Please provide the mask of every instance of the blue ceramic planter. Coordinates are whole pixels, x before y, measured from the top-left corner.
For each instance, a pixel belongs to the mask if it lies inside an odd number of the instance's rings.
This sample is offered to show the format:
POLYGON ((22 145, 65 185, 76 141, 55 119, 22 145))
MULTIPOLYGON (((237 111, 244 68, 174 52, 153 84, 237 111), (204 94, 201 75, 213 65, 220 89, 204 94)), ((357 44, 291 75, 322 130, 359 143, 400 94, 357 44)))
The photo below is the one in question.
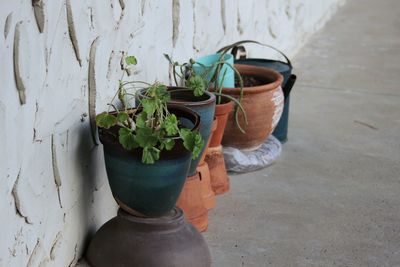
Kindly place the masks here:
MULTIPOLYGON (((212 123, 214 118, 215 106, 216 99, 214 95, 207 91, 201 96, 197 97, 193 95, 193 91, 185 87, 177 87, 171 86, 167 88, 170 93, 171 99, 169 102, 170 104, 184 106, 194 111, 199 115, 200 119, 200 124, 199 131, 204 141, 204 145, 200 154, 197 158, 191 161, 188 177, 194 175, 197 167, 202 155, 204 152, 207 141, 211 134, 212 123)), ((145 89, 141 89, 136 94, 136 98, 140 99, 144 97, 144 93, 145 89)), ((185 119, 181 122, 185 125, 185 119)))
MULTIPOLYGON (((191 162, 191 152, 187 151, 183 146, 182 140, 176 138, 174 148, 170 151, 162 151, 159 160, 152 164, 142 164, 141 159, 142 149, 136 149, 128 151, 123 148, 115 137, 115 133, 119 130, 111 128, 111 130, 99 129, 100 140, 104 146, 104 155, 107 174, 112 193, 121 208, 132 214, 153 217, 161 216, 167 213, 174 207, 182 189, 187 176, 191 162)), ((191 129, 198 129, 200 125, 199 116, 189 109, 182 106, 169 105, 170 112, 175 114, 182 121, 187 125, 191 124, 191 129)))
MULTIPOLYGON (((221 54, 217 53, 218 54, 214 54, 202 57, 195 61, 202 64, 194 64, 193 67, 194 72, 199 75, 204 76, 205 79, 209 81, 211 80, 217 68, 212 65, 220 60, 221 54)), ((219 85, 223 87, 234 88, 234 77, 235 75, 234 70, 225 64, 221 67, 220 75, 218 81, 219 85), (226 71, 225 77, 222 76, 226 71)), ((226 62, 233 66, 234 59, 232 54, 225 54, 223 58, 226 62)))
POLYGON ((185 106, 196 112, 200 117, 200 124, 199 131, 204 141, 204 145, 200 154, 196 159, 192 160, 189 172, 189 176, 194 175, 199 162, 204 152, 206 147, 207 141, 210 137, 211 133, 212 125, 214 119, 215 107, 215 102, 216 100, 215 95, 209 92, 205 92, 202 96, 198 97, 194 96, 192 90, 185 88, 173 87, 169 87, 169 91, 171 94, 171 99, 170 103, 185 106))

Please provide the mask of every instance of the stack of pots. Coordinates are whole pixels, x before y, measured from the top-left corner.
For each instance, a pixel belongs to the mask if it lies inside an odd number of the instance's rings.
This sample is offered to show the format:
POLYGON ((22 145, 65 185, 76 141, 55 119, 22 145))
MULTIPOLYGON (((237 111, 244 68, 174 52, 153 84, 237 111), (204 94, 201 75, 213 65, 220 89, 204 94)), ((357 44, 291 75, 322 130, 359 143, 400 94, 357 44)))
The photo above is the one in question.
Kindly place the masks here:
MULTIPOLYGON (((229 113, 233 110, 233 102, 227 98, 218 96, 215 107, 216 128, 211 137, 206 153, 205 161, 208 167, 210 175, 211 188, 216 195, 222 194, 228 192, 230 188, 230 184, 228 175, 225 166, 221 143, 225 130, 229 113)), ((233 55, 229 54, 222 55, 218 53, 199 58, 195 61, 199 63, 193 66, 196 73, 202 76, 205 72, 209 74, 205 78, 210 81, 216 70, 214 64, 222 59, 227 63, 222 65, 220 72, 225 74, 217 77, 217 84, 214 84, 214 87, 233 87, 235 74, 229 66, 233 66, 234 60, 233 55)))
MULTIPOLYGON (((212 207, 213 200, 210 194, 212 192, 204 192, 208 186, 203 184, 211 179, 204 176, 209 172, 204 168, 208 168, 203 164, 208 141, 210 138, 213 126, 215 106, 215 97, 212 93, 206 92, 201 96, 197 97, 193 95, 193 91, 185 87, 174 87, 172 86, 168 88, 171 98, 169 104, 183 106, 192 110, 198 114, 201 122, 199 126, 199 131, 202 137, 205 142, 199 157, 191 160, 188 175, 185 181, 183 188, 176 205, 183 210, 186 218, 191 223, 201 232, 206 230, 208 226, 208 209, 212 207)), ((144 98, 144 90, 137 92, 137 96, 140 98, 144 98)))
MULTIPOLYGON (((112 193, 120 208, 117 216, 107 222, 96 232, 87 250, 86 258, 90 265, 99 267, 108 266, 147 266, 151 267, 162 266, 211 266, 211 258, 208 248, 203 238, 196 228, 186 222, 182 210, 174 207, 181 192, 191 165, 191 152, 185 149, 181 139, 176 138, 174 147, 170 150, 162 150, 159 160, 152 164, 143 164, 141 160, 142 151, 139 147, 129 151, 123 148, 115 136, 119 129, 117 125, 109 129, 99 128, 99 136, 104 148, 104 158, 108 179, 112 193)), ((185 106, 169 104, 168 111, 176 115, 180 122, 193 131, 199 130, 201 122, 199 115, 185 106)))

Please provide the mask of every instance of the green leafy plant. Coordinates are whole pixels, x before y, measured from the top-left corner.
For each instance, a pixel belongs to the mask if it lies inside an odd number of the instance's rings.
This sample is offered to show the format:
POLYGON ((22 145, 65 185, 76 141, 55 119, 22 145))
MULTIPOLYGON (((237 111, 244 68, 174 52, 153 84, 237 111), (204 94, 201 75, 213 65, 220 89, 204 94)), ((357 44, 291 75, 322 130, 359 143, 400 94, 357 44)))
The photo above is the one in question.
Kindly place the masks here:
MULTIPOLYGON (((96 115, 96 122, 99 127, 106 129, 114 127, 118 127, 118 136, 115 136, 124 149, 129 150, 140 148, 142 151, 142 163, 149 164, 154 164, 160 157, 161 150, 169 150, 173 149, 176 139, 182 139, 184 147, 188 150, 192 152, 192 158, 198 158, 204 143, 200 134, 198 131, 192 131, 181 126, 175 114, 170 113, 168 109, 167 103, 170 99, 170 95, 165 85, 157 82, 150 84, 138 81, 126 82, 121 79, 119 83, 119 87, 109 106, 109 111, 96 115), (128 93, 129 85, 138 83, 146 85, 145 98, 141 99, 137 109, 129 108, 127 99, 134 96, 134 94, 128 93), (118 109, 114 102, 117 96, 123 107, 118 109), (110 113, 110 108, 115 109, 110 113)), ((137 64, 136 58, 132 56, 125 57, 125 62, 128 66, 137 64)))
POLYGON ((205 91, 209 91, 216 95, 217 99, 217 104, 221 104, 224 98, 231 100, 236 104, 235 115, 236 124, 241 132, 245 133, 244 129, 241 126, 238 119, 239 111, 242 112, 246 125, 247 123, 247 118, 246 113, 241 103, 243 96, 243 80, 238 70, 231 64, 224 60, 224 56, 227 51, 220 54, 219 60, 210 66, 206 66, 203 64, 192 59, 184 63, 180 63, 173 60, 168 54, 164 54, 165 57, 169 62, 172 68, 172 72, 174 80, 176 86, 179 86, 179 80, 185 86, 193 91, 194 96, 199 96, 203 95, 205 91), (238 99, 235 98, 222 92, 222 82, 218 82, 224 80, 226 73, 226 71, 222 73, 222 68, 224 65, 233 70, 239 81, 240 90, 240 94, 238 99), (194 70, 194 65, 196 64, 200 65, 204 70, 201 74, 197 74, 194 70), (208 75, 212 77, 211 79, 207 79, 208 75), (221 75, 223 79, 219 79, 221 75))

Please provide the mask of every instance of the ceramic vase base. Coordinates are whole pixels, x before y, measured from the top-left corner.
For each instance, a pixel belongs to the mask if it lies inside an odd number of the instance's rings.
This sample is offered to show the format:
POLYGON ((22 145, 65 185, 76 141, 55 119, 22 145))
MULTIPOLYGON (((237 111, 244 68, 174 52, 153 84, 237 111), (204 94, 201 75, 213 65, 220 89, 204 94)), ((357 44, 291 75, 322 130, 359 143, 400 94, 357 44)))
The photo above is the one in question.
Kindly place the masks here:
POLYGON ((206 162, 201 162, 199 166, 197 168, 200 178, 201 187, 203 202, 204 206, 209 210, 215 207, 216 203, 215 196, 215 194, 212 189, 211 184, 210 177, 210 173, 208 165, 206 162))
POLYGON ((210 173, 210 177, 212 189, 216 195, 224 194, 230 190, 230 184, 229 177, 227 174, 222 148, 222 146, 215 147, 209 147, 206 157, 206 161, 208 165, 210 173))
POLYGON ((208 226, 208 211, 205 207, 203 201, 201 190, 200 177, 197 171, 194 175, 187 177, 187 178, 180 196, 177 202, 176 206, 182 209, 184 213, 187 220, 191 223, 201 232, 205 231, 208 226))
POLYGON ((207 267, 211 266, 211 258, 209 250, 201 234, 190 224, 185 220, 182 210, 178 208, 174 208, 168 215, 157 218, 141 218, 133 216, 120 209, 117 216, 105 223, 95 234, 88 248, 86 255, 86 260, 91 266, 102 267, 142 266, 151 267, 207 267))

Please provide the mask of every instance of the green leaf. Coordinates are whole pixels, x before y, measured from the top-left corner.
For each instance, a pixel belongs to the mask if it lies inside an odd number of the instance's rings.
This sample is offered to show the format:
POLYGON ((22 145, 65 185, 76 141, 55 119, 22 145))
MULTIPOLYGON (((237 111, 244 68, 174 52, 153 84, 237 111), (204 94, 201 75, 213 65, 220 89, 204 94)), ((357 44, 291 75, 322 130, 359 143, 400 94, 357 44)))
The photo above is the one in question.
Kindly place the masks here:
POLYGON ((127 56, 125 59, 125 63, 128 65, 135 65, 137 64, 137 60, 135 56, 127 56))
POLYGON ((158 142, 158 140, 157 136, 153 133, 152 129, 148 127, 140 128, 138 127, 136 130, 136 136, 135 140, 139 145, 140 147, 144 148, 148 147, 147 148, 155 146, 158 142))
POLYGON ((145 111, 147 115, 152 116, 156 110, 156 100, 154 99, 143 99, 142 98, 141 103, 143 107, 144 113, 145 111))
POLYGON ((170 150, 174 147, 175 143, 175 141, 173 139, 169 138, 165 139, 164 139, 161 144, 161 147, 159 148, 163 149, 165 148, 166 150, 170 150))
POLYGON ((192 75, 186 82, 186 86, 191 89, 192 89, 195 96, 200 96, 204 94, 206 88, 204 79, 201 76, 197 75, 192 75))
POLYGON ((99 127, 103 128, 108 129, 113 126, 117 123, 117 118, 114 116, 108 113, 104 112, 105 113, 98 114, 96 117, 96 123, 99 127))
POLYGON ((164 102, 169 101, 170 99, 170 95, 167 89, 167 86, 164 85, 159 83, 156 83, 154 84, 148 88, 147 89, 147 95, 152 98, 160 100, 164 102))
POLYGON ((127 121, 129 117, 127 113, 123 112, 119 112, 117 116, 117 121, 121 123, 123 123, 127 121))
POLYGON ((146 112, 142 111, 139 115, 136 116, 136 126, 141 128, 146 127, 147 116, 146 112))
POLYGON ((130 150, 131 150, 138 147, 138 145, 136 141, 135 142, 135 137, 131 131, 129 129, 125 128, 120 128, 119 131, 119 141, 120 143, 125 149, 130 150))
POLYGON ((154 164, 156 160, 158 160, 160 156, 160 150, 155 147, 145 147, 143 150, 142 159, 142 163, 147 164, 154 164))
POLYGON ((178 128, 178 121, 177 117, 173 114, 170 114, 165 118, 164 123, 164 127, 166 131, 168 136, 172 136, 177 134, 179 129, 178 128))
POLYGON ((204 141, 198 131, 190 131, 189 129, 183 128, 180 132, 181 137, 183 140, 184 147, 193 153, 192 156, 193 159, 197 158, 200 154, 202 150, 204 145, 204 141))

